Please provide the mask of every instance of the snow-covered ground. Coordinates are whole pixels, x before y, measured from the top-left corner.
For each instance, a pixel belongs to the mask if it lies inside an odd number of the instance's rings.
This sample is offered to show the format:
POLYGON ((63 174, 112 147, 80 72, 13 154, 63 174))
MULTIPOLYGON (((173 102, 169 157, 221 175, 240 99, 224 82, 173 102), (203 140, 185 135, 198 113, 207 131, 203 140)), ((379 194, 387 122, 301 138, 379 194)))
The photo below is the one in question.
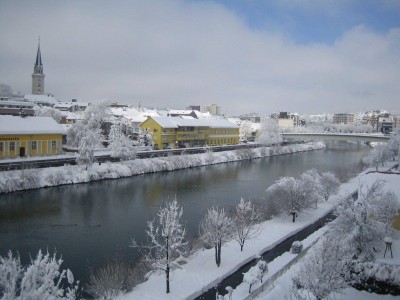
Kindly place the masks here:
POLYGON ((0 172, 0 193, 4 193, 22 190, 69 184, 84 183, 97 180, 112 179, 137 175, 147 173, 166 171, 224 163, 242 160, 260 158, 275 155, 280 155, 312 150, 322 149, 326 146, 322 142, 313 143, 299 144, 276 147, 259 148, 197 154, 131 160, 118 163, 112 163, 94 164, 86 170, 86 166, 76 166, 69 165, 61 167, 55 167, 39 169, 30 169, 0 172))
MULTIPOLYGON (((291 218, 285 215, 263 222, 261 234, 257 238, 247 241, 242 252, 240 252, 239 244, 235 241, 227 242, 222 249, 222 263, 219 268, 215 265, 214 256, 214 249, 198 251, 189 257, 183 267, 171 272, 171 293, 165 294, 165 274, 152 274, 147 281, 139 285, 131 292, 125 295, 121 295, 118 299, 192 299, 212 287, 223 278, 234 272, 243 264, 257 257, 267 250, 272 248, 287 237, 316 221, 334 208, 340 199, 356 191, 361 183, 371 185, 378 178, 386 181, 386 189, 395 192, 400 200, 400 175, 387 175, 375 173, 368 174, 364 172, 341 187, 338 194, 329 198, 328 202, 320 203, 318 209, 310 208, 301 213, 295 223, 291 223, 291 218)), ((266 299, 283 299, 289 288, 289 283, 294 266, 284 276, 280 277, 271 292, 262 296, 266 299), (284 279, 287 274, 287 280, 284 279)), ((293 258, 293 254, 285 254, 275 262, 269 262, 269 274, 265 278, 273 274, 274 270, 278 270, 293 258)), ((326 229, 322 229, 312 236, 309 241, 305 242, 305 246, 312 243, 326 229)), ((244 294, 238 290, 243 289, 248 292, 248 285, 244 288, 239 288, 236 292, 237 298, 232 299, 243 299, 244 294)), ((345 292, 352 298, 355 292, 358 296, 363 294, 350 289, 345 292)), ((400 246, 397 240, 394 247, 395 258, 400 246)))
MULTIPOLYGON (((289 297, 289 288, 292 283, 292 278, 299 270, 299 264, 295 264, 286 272, 274 282, 272 290, 263 292, 255 299, 266 300, 285 299, 285 297, 289 297)), ((356 180, 352 180, 355 188, 358 186, 358 182, 370 186, 377 180, 385 180, 385 190, 394 192, 397 196, 400 202, 400 175, 395 175, 376 173, 369 173, 365 172, 358 176, 356 180)), ((353 288, 347 288, 340 294, 335 295, 336 299, 349 300, 395 299, 399 299, 399 296, 385 295, 380 295, 363 291, 359 291, 353 288)), ((380 262, 384 262, 390 264, 400 265, 400 232, 395 232, 396 236, 393 242, 392 248, 394 257, 390 259, 388 253, 385 258, 383 258, 383 253, 378 254, 378 257, 382 257, 377 260, 380 262)), ((281 257, 276 259, 283 266, 288 262, 290 258, 283 258, 281 257)), ((322 235, 322 230, 319 230, 315 235, 322 235)), ((303 243, 305 247, 307 243, 303 243)))

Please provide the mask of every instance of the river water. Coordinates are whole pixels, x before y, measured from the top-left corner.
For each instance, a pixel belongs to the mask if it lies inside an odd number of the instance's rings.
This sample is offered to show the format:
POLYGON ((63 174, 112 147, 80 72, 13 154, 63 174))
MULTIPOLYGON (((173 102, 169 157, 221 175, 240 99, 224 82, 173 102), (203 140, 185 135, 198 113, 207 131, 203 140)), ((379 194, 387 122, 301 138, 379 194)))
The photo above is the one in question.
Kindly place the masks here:
POLYGON ((209 207, 215 206, 231 209, 240 201, 240 197, 255 199, 262 198, 267 187, 283 176, 297 176, 306 170, 314 168, 321 172, 334 170, 339 167, 347 167, 359 161, 369 149, 364 145, 354 143, 337 142, 329 143, 327 149, 321 150, 197 168, 137 176, 128 178, 26 191, 0 195, 0 255, 5 256, 9 250, 18 251, 24 263, 28 262, 30 255, 35 256, 39 249, 55 251, 64 259, 63 268, 70 268, 77 279, 85 281, 90 268, 96 268, 116 258, 132 262, 138 255, 137 250, 129 247, 132 237, 140 244, 146 240, 145 231, 146 222, 154 218, 160 205, 169 198, 177 197, 178 202, 183 205, 184 215, 188 236, 197 236, 199 223, 209 207))

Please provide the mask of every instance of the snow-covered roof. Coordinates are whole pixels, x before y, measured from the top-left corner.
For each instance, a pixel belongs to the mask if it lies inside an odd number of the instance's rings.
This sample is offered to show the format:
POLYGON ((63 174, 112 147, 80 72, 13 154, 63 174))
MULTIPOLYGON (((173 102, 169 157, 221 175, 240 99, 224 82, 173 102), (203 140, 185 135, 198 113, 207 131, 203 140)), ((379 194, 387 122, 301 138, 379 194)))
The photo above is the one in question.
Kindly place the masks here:
POLYGON ((192 110, 169 110, 169 114, 180 115, 189 115, 194 111, 192 110))
POLYGON ((178 128, 178 126, 175 119, 178 119, 175 117, 152 117, 161 127, 166 128, 178 128))
POLYGON ((59 102, 53 95, 49 94, 40 95, 26 94, 23 98, 31 102, 38 103, 47 103, 52 104, 54 105, 59 103, 59 102))
POLYGON ((0 102, 0 106, 5 107, 10 106, 14 106, 22 107, 20 106, 28 107, 32 107, 32 109, 35 105, 35 103, 30 102, 26 101, 22 101, 8 100, 1 100, 0 102))
POLYGON ((224 118, 195 119, 195 118, 191 119, 178 117, 152 117, 161 127, 166 128, 190 127, 198 127, 221 128, 238 128, 237 125, 224 118))
POLYGON ((136 108, 130 107, 111 107, 110 109, 112 114, 116 116, 124 116, 128 118, 130 117, 139 115, 141 113, 136 108))
POLYGON ((32 134, 65 134, 65 130, 51 117, 26 117, 14 116, 2 115, 0 118, 0 135, 9 135, 32 134))

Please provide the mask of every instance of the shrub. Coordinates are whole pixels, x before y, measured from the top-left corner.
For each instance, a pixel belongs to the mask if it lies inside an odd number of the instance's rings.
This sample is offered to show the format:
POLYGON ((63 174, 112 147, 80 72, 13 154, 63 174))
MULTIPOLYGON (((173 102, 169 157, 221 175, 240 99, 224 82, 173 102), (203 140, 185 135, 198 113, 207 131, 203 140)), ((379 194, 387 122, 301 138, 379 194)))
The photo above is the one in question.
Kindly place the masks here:
POLYGON ((299 241, 294 241, 292 244, 290 251, 290 252, 294 254, 298 254, 302 252, 303 248, 303 246, 301 242, 299 241))

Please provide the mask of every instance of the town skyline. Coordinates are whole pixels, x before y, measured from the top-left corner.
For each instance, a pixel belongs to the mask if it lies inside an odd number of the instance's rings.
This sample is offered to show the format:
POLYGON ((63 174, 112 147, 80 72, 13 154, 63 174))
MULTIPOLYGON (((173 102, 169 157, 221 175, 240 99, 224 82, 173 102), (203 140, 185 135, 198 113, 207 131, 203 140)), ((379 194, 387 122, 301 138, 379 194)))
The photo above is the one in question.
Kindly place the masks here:
POLYGON ((54 94, 58 99, 68 101, 75 98, 85 101, 101 100, 105 99, 127 104, 157 107, 183 108, 189 105, 216 103, 224 108, 224 114, 231 115, 256 111, 262 114, 274 111, 287 111, 305 113, 368 111, 380 107, 397 112, 398 80, 400 76, 398 45, 400 41, 400 17, 400 6, 393 1, 367 2, 353 1, 349 4, 328 2, 320 4, 311 0, 300 5, 297 1, 272 2, 267 5, 257 1, 245 3, 238 1, 174 1, 166 3, 161 1, 125 3, 120 1, 112 7, 104 1, 94 7, 88 3, 56 4, 45 1, 38 3, 3 1, 1 5, 0 19, 3 42, 0 51, 2 83, 10 85, 14 91, 29 95, 34 61, 40 34, 44 73, 46 77, 46 93, 54 94))

